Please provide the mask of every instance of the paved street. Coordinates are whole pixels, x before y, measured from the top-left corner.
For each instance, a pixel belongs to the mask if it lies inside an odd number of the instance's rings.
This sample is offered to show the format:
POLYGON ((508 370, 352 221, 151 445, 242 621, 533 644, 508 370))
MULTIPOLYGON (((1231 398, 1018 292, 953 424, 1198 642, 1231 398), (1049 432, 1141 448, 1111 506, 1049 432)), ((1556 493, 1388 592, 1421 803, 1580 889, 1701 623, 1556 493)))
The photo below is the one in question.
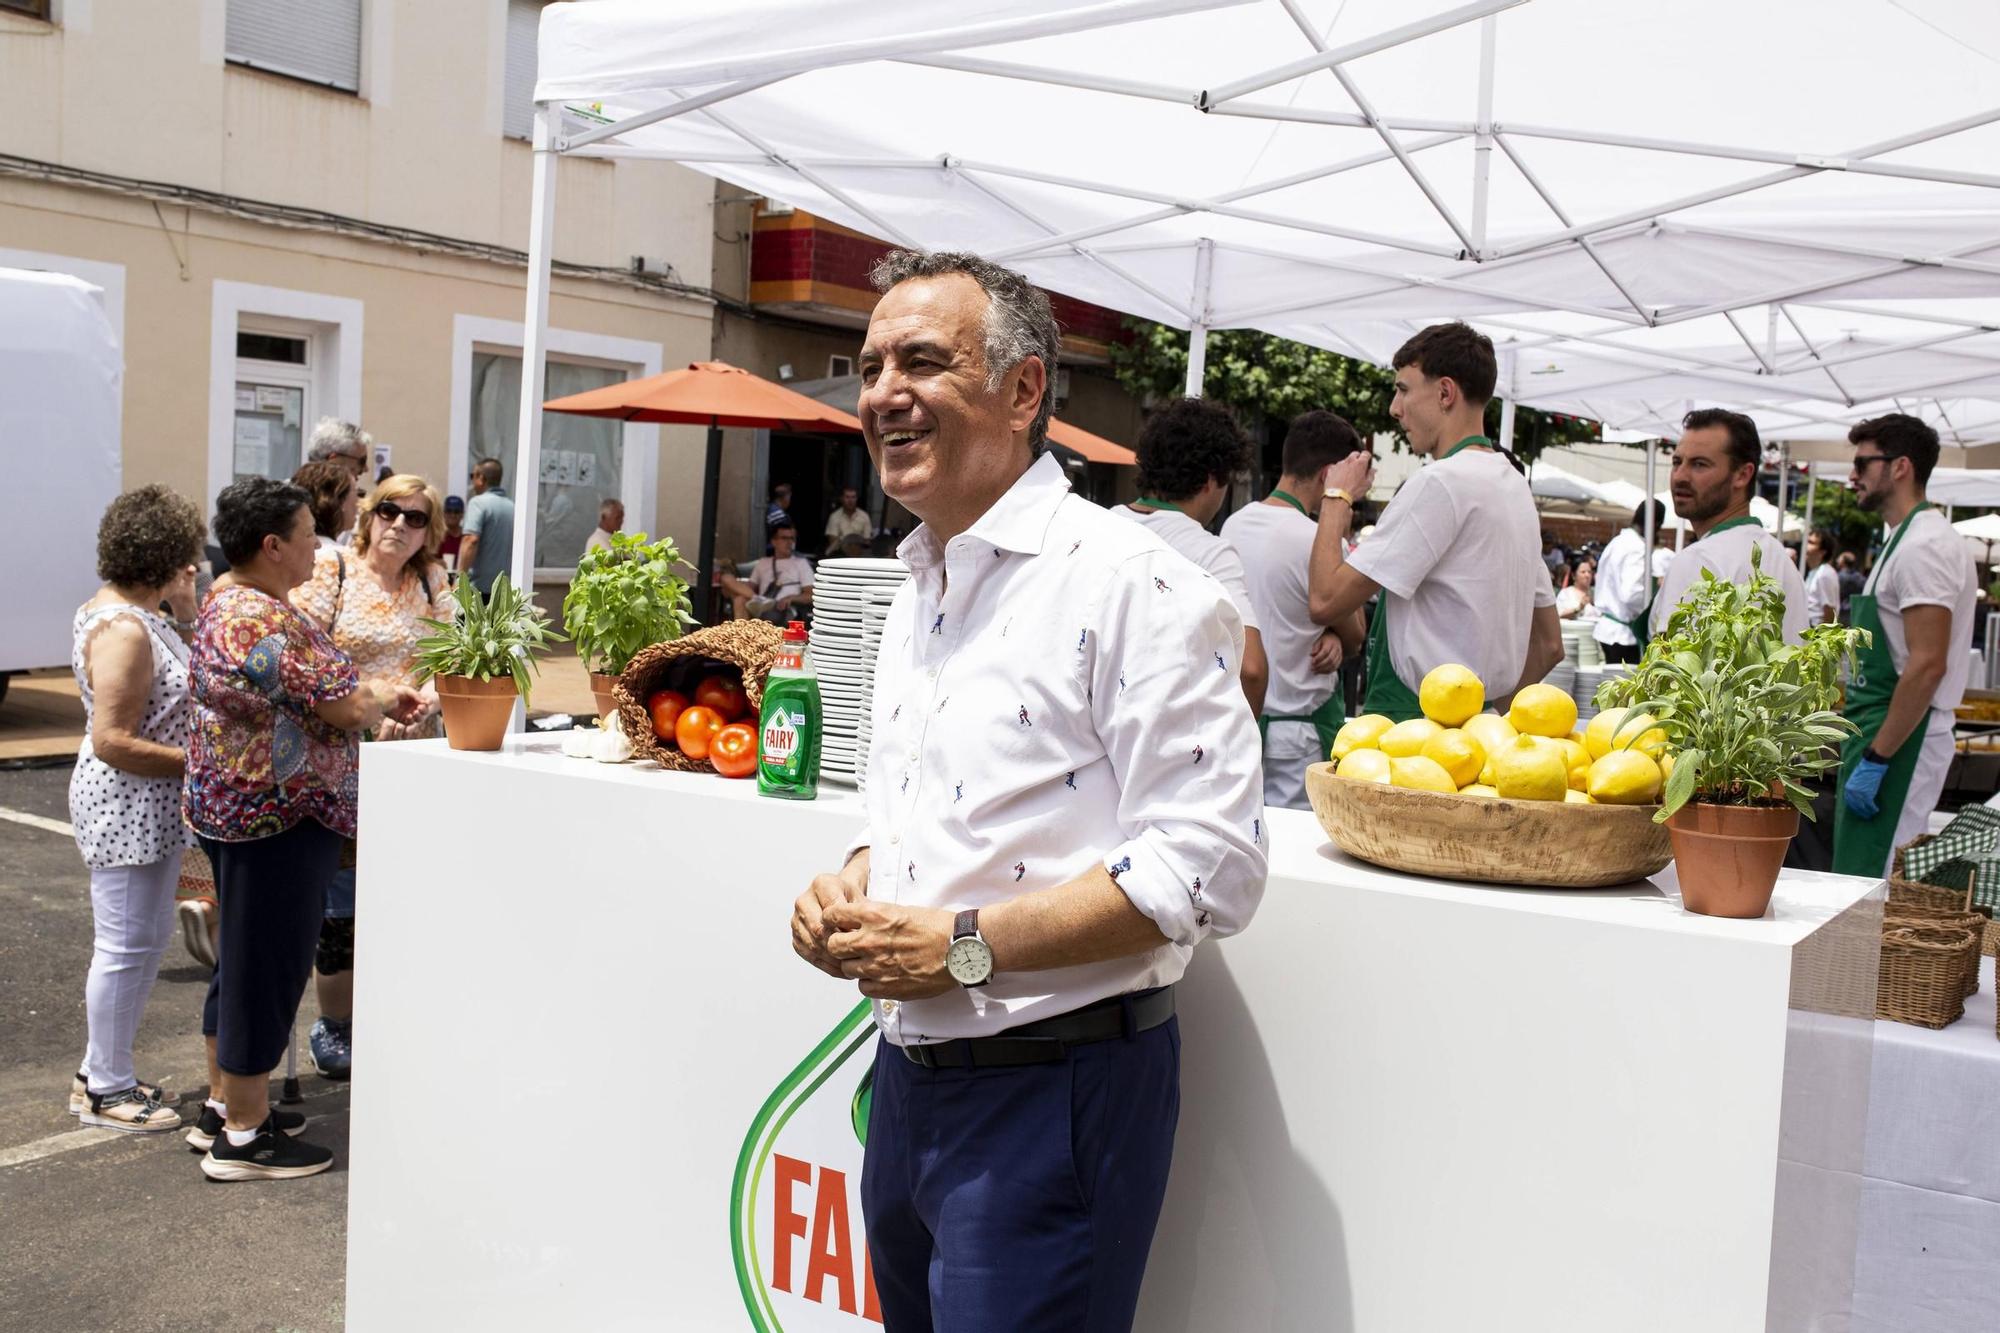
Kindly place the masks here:
MULTIPOLYGON (((303 1039, 314 1013, 309 986, 299 1026, 306 1135, 339 1153, 332 1171, 301 1181, 217 1184, 207 1181, 180 1133, 137 1136, 82 1128, 66 1114, 65 1097, 85 1040, 83 985, 92 947, 87 876, 70 837, 7 818, 11 811, 67 822, 68 767, 0 771, 0 1329, 15 1333, 173 1329, 334 1331, 343 1327, 348 1098, 346 1087, 318 1079, 304 1059, 303 1039)), ((186 954, 176 935, 147 1008, 136 1048, 139 1075, 164 1084, 190 1122, 207 1092, 198 1021, 208 973, 186 954)))

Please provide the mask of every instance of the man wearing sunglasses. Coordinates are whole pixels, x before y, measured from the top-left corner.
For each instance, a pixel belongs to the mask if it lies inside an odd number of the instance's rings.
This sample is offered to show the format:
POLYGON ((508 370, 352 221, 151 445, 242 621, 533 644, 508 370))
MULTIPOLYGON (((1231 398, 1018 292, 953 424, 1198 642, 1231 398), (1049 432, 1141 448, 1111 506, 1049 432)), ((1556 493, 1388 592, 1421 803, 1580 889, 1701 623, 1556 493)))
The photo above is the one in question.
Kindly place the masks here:
POLYGON ((1844 710, 1859 731, 1844 742, 1834 833, 1834 871, 1873 877, 1887 874, 1895 848, 1924 832, 1943 787, 1953 748, 1954 714, 1968 681, 1977 579, 1971 554, 1942 512, 1925 499, 1925 488, 1940 453, 1937 432, 1916 417, 1898 413, 1863 421, 1848 433, 1855 450, 1849 481, 1860 507, 1881 516, 1890 533, 1863 591, 1851 599, 1852 626, 1870 631, 1873 641, 1859 651, 1844 710))

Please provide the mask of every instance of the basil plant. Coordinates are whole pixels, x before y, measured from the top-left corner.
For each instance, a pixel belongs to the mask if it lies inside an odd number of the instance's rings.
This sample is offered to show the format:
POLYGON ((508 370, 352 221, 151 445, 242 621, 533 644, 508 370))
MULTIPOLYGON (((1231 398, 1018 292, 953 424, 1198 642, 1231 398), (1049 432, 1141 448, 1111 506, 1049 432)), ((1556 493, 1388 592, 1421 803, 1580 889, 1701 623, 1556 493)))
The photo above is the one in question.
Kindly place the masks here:
POLYGON ((682 559, 671 538, 648 543, 646 534, 611 533, 609 547, 593 547, 583 555, 563 605, 565 627, 580 656, 593 671, 619 676, 638 652, 654 644, 679 638, 685 629, 698 623, 691 613, 688 584, 675 573, 682 559))

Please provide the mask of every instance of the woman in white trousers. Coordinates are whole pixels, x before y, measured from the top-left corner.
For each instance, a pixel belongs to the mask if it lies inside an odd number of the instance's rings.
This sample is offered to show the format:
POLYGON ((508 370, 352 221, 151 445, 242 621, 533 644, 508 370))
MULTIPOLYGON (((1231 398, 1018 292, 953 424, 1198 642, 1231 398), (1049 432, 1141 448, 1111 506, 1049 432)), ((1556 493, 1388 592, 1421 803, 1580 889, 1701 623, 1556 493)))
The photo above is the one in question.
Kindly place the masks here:
POLYGON ((179 805, 190 711, 187 637, 193 623, 195 566, 206 527, 193 503, 157 484, 118 496, 106 510, 98 535, 98 573, 104 584, 75 614, 72 663, 86 711, 87 727, 69 788, 71 820, 91 881, 95 949, 86 984, 87 1050, 70 1094, 70 1109, 84 1124, 128 1132, 162 1132, 180 1126, 179 1114, 162 1103, 160 1087, 137 1079, 132 1049, 144 1008, 175 925, 175 893, 182 856, 190 841, 179 805))

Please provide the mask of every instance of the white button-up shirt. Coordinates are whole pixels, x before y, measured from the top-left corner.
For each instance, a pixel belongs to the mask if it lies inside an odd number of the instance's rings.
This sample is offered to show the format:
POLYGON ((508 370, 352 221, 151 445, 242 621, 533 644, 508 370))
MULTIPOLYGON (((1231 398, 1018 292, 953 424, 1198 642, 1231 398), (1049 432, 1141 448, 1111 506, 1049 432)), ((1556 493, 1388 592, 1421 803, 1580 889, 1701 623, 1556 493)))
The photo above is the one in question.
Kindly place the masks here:
POLYGON ((872 847, 869 897, 962 911, 1061 884, 1103 865, 1138 909, 1154 921, 1167 941, 1146 954, 1057 969, 1010 972, 1003 956, 991 983, 918 1001, 876 1004, 877 1021, 896 1045, 989 1035, 1117 995, 1178 981, 1197 942, 1243 929, 1261 898, 1266 868, 1260 742, 1239 685, 1242 624, 1221 584, 1141 527, 1071 494, 1058 464, 1045 455, 968 531, 942 546, 925 525, 898 548, 912 574, 890 609, 876 671, 866 793, 868 827, 855 845, 872 847))
POLYGON ((1646 611, 1649 597, 1646 545, 1642 531, 1628 526, 1613 537, 1599 557, 1594 588, 1594 603, 1603 614, 1593 628, 1593 637, 1601 644, 1617 646, 1637 646, 1638 640, 1633 628, 1646 611))

